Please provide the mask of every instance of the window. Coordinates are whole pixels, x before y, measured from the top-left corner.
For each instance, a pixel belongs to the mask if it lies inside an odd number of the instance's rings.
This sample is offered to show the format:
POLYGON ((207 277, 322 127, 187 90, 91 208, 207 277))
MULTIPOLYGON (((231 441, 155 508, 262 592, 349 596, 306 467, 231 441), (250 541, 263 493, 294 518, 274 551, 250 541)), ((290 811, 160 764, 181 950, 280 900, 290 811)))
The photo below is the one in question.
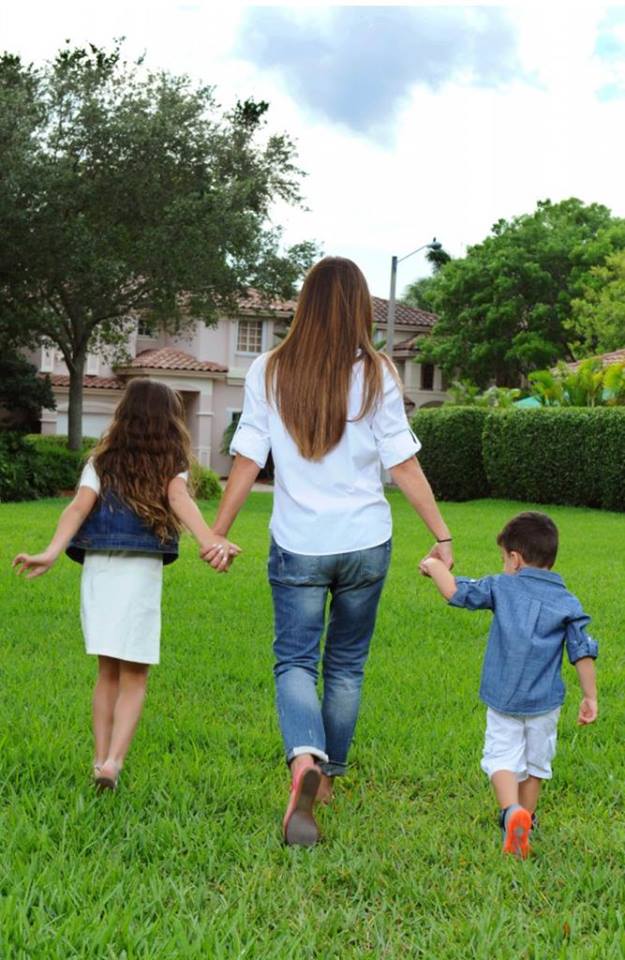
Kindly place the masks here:
POLYGON ((230 418, 230 423, 236 427, 239 421, 242 414, 242 410, 229 410, 230 418))
POLYGON ((238 353, 259 354, 262 352, 263 329, 263 321, 259 320, 238 320, 237 345, 236 349, 238 353))
POLYGON ((429 363, 421 364, 421 389, 430 391, 434 389, 434 365, 429 363))
POLYGON ((41 352, 40 371, 43 372, 53 372, 54 369, 55 353, 54 349, 42 348, 41 352))
POLYGON ((153 339, 155 337, 154 326, 153 321, 144 318, 139 320, 138 324, 138 328, 137 332, 139 337, 145 338, 149 338, 153 339))
POLYGON ((99 358, 92 354, 87 354, 86 373, 88 375, 98 375, 99 371, 99 358))

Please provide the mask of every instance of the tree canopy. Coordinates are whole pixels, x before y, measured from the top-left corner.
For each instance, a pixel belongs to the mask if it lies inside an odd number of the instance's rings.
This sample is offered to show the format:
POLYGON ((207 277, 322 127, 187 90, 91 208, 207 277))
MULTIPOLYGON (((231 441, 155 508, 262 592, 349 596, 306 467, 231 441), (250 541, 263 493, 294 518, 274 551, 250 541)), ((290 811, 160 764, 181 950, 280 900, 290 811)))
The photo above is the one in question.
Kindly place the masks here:
POLYGON ((63 48, 52 62, 42 67, 27 66, 10 53, 0 57, 0 229, 5 239, 0 254, 0 342, 16 344, 50 343, 60 349, 70 374, 69 444, 76 448, 80 442, 83 376, 87 352, 124 342, 138 315, 148 316, 169 330, 178 331, 198 320, 214 324, 220 310, 233 305, 238 294, 251 285, 270 295, 292 296, 294 283, 317 254, 315 245, 306 241, 282 252, 280 229, 271 223, 271 207, 277 201, 300 205, 302 172, 296 167, 294 145, 286 134, 269 134, 263 129, 268 105, 251 99, 226 112, 217 105, 211 87, 194 85, 189 78, 145 70, 143 64, 123 62, 119 43, 112 50, 63 48))
POLYGON ((425 358, 440 365, 448 374, 465 377, 484 387, 493 381, 498 385, 515 386, 532 370, 548 366, 560 359, 575 359, 575 346, 581 339, 571 328, 572 302, 582 295, 593 275, 593 271, 617 251, 625 249, 625 221, 614 217, 608 208, 599 204, 585 205, 576 198, 559 202, 541 201, 533 213, 498 221, 487 238, 481 243, 469 248, 465 257, 449 261, 429 280, 426 290, 428 306, 440 316, 432 336, 424 341, 422 352, 425 358))
POLYGON ((572 314, 569 329, 581 356, 613 351, 625 347, 625 250, 621 250, 607 257, 604 264, 592 268, 582 285, 581 296, 572 302, 572 314))
POLYGON ((32 430, 36 428, 41 408, 54 409, 56 404, 49 377, 37 377, 37 369, 16 351, 6 348, 0 354, 0 406, 10 414, 4 423, 32 430))

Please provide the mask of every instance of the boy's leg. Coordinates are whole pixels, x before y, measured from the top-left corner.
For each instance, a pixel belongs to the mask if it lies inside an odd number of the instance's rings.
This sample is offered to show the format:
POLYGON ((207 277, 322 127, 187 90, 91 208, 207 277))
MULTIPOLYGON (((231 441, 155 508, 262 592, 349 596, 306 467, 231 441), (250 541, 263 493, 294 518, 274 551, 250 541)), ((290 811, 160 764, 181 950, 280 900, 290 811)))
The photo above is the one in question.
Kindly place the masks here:
POLYGON ((523 718, 503 714, 489 708, 487 712, 487 725, 482 763, 482 768, 490 778, 500 807, 500 824, 504 837, 503 848, 506 853, 510 853, 522 859, 527 857, 529 850, 529 832, 531 828, 531 814, 519 804, 519 779, 526 774, 525 743, 525 734, 523 718))
POLYGON ((130 746, 141 714, 146 693, 149 665, 127 661, 119 661, 119 691, 114 711, 111 739, 107 758, 100 771, 104 777, 115 781, 130 746))
POLYGON ((93 726, 95 750, 95 766, 101 766, 108 757, 112 732, 114 711, 119 689, 119 667, 120 661, 114 658, 100 655, 98 659, 98 676, 95 684, 93 696, 93 726))
POLYGON ((504 810, 511 806, 520 804, 520 795, 519 782, 517 778, 517 774, 508 770, 498 770, 492 774, 491 781, 500 809, 504 810))
POLYGON ((529 775, 526 779, 519 784, 519 798, 518 802, 533 815, 536 809, 540 791, 542 780, 534 775, 529 775))

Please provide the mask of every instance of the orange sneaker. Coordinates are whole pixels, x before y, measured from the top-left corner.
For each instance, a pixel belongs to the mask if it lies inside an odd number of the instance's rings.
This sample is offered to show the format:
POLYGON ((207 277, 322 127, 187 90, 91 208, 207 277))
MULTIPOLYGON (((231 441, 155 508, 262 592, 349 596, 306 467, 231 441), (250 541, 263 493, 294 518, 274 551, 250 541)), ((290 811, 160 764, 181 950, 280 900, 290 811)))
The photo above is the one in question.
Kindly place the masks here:
POLYGON ((292 782, 290 799, 283 821, 283 832, 285 844, 291 845, 312 846, 319 840, 320 835, 319 830, 313 815, 313 807, 321 779, 320 770, 315 765, 302 768, 292 782))
POLYGON ((530 850, 529 837, 532 826, 532 818, 530 812, 523 807, 519 806, 510 810, 505 817, 505 830, 503 848, 504 852, 511 854, 520 859, 527 859, 530 850))

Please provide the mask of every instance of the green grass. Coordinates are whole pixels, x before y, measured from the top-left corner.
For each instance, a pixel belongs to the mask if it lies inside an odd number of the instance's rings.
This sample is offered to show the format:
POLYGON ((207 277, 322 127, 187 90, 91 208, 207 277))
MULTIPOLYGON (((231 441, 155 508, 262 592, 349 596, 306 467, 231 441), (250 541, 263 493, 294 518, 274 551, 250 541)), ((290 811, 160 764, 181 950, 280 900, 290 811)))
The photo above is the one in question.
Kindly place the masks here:
MULTIPOLYGON (((282 847, 279 827, 288 785, 273 707, 270 599, 265 574, 270 496, 252 495, 232 534, 246 551, 228 576, 218 577, 196 560, 194 545, 185 541, 180 561, 165 571, 162 664, 153 670, 145 712, 117 794, 96 796, 90 786, 90 692, 96 664, 84 654, 78 618, 79 567, 64 559, 45 577, 30 584, 12 579, 8 562, 18 549, 38 549, 46 542, 60 509, 60 501, 0 506, 2 621, 0 653, 0 956, 3 960, 92 958, 322 960, 357 958, 528 960, 625 958, 625 840, 623 788, 625 516, 588 510, 551 508, 563 540, 557 568, 593 617, 593 631, 600 641, 600 720, 587 730, 574 726, 579 697, 573 669, 565 668, 570 693, 562 715, 554 781, 545 788, 534 858, 521 864, 501 856, 494 803, 479 765, 485 715, 476 693, 489 616, 448 609, 415 567, 430 541, 400 496, 392 495, 396 529, 393 561, 378 620, 349 776, 339 785, 335 806, 320 813, 325 842, 310 851, 282 847)), ((494 535, 521 504, 482 501, 444 507, 456 538, 457 572, 478 576, 499 570, 494 535)))

